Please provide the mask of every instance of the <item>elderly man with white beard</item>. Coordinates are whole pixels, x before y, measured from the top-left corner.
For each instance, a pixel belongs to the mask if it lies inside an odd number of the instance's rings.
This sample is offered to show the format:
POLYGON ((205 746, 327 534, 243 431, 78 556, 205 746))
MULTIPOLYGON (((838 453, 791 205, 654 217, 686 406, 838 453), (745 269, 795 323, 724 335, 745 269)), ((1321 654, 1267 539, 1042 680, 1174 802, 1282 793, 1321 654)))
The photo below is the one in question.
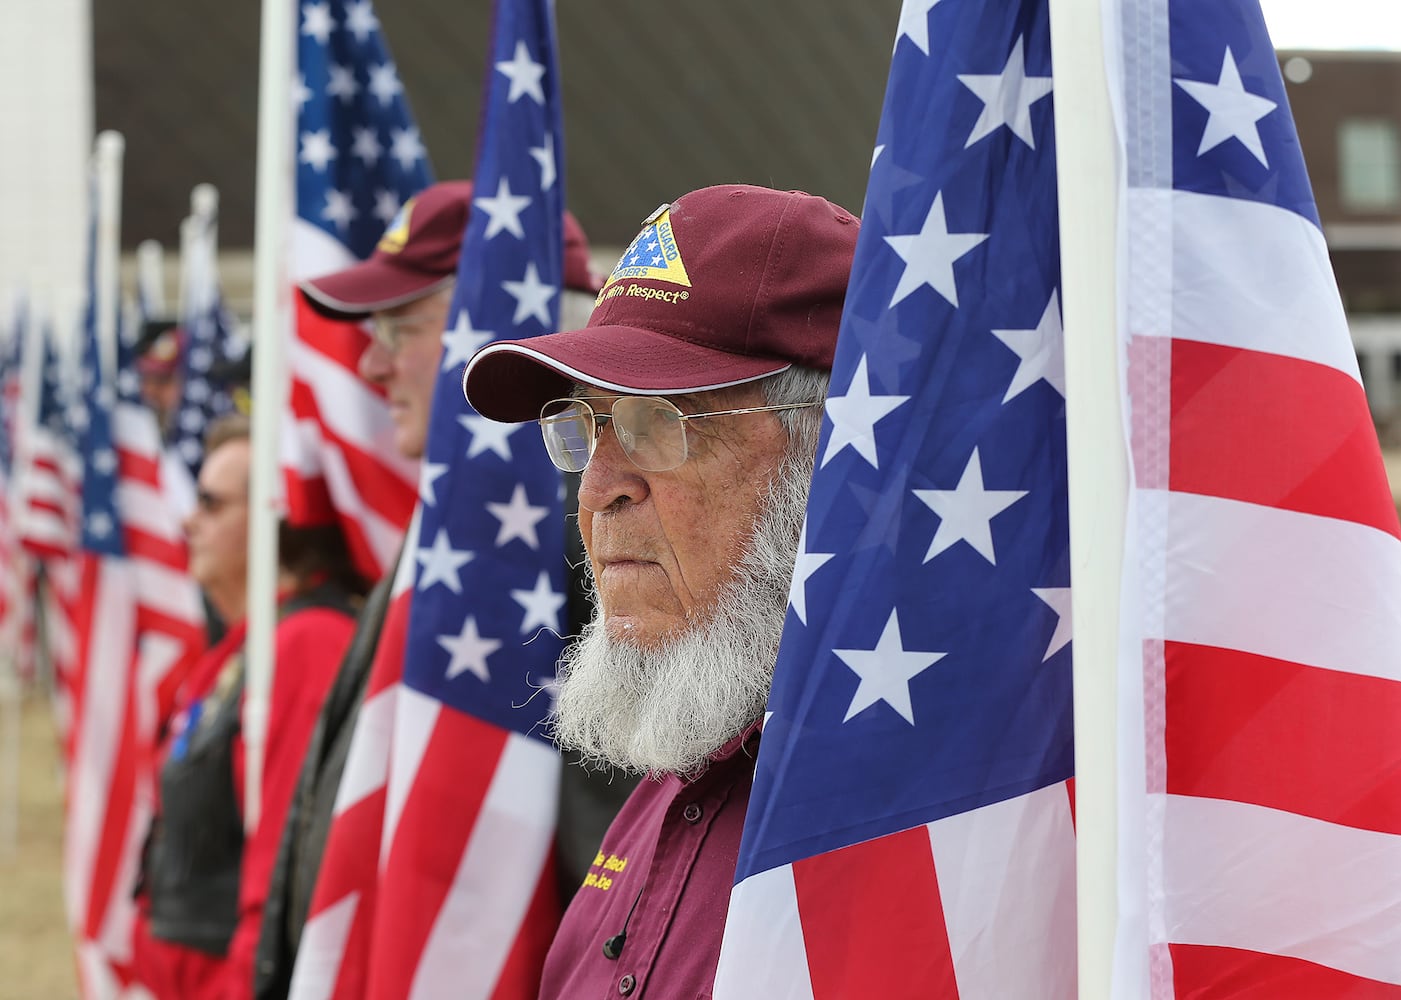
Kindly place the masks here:
POLYGON ((652 213, 611 274, 585 329, 483 347, 464 370, 464 394, 479 414, 505 423, 538 419, 551 460, 566 473, 579 473, 580 526, 599 603, 599 612, 561 664, 555 730, 558 742, 596 764, 647 774, 613 823, 552 944, 544 970, 540 1000, 601 1000, 620 996, 689 1000, 710 996, 752 778, 761 725, 779 642, 859 222, 824 198, 733 184, 694 191, 652 213))

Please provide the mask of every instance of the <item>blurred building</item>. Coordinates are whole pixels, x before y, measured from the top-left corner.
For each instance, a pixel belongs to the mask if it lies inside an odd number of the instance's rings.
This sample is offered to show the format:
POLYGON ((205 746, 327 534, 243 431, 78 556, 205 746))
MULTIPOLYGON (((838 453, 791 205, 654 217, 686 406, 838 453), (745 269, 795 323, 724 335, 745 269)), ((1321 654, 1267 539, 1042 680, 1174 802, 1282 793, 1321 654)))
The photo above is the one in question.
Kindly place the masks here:
POLYGON ((1389 432, 1401 431, 1401 53, 1376 51, 1280 52, 1280 61, 1329 249, 1375 416, 1389 432))

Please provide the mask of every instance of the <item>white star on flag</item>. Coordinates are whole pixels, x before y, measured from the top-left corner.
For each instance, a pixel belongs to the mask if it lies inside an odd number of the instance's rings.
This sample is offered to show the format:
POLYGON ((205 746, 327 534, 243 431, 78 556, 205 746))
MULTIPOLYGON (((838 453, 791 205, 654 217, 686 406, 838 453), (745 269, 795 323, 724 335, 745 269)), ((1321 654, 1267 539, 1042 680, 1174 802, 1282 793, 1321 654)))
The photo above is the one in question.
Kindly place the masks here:
POLYGON ((848 649, 833 649, 833 653, 839 658, 861 679, 843 720, 848 721, 863 710, 879 701, 884 701, 910 724, 914 724, 913 711, 908 682, 945 657, 945 652, 906 651, 901 637, 897 611, 893 610, 874 649, 870 650, 848 649))
POLYGON ((565 595, 552 590, 547 572, 541 570, 535 586, 532 590, 511 590, 511 597, 526 610, 520 632, 525 635, 534 627, 548 628, 557 633, 561 632, 557 614, 567 601, 565 595))
POLYGON ((806 607, 805 584, 809 577, 834 557, 835 553, 807 553, 807 524, 805 519, 800 535, 798 550, 789 596, 789 601, 800 621, 806 624, 806 607))
POLYGON ((908 37, 925 55, 929 55, 928 18, 929 13, 941 0, 907 0, 902 6, 899 18, 895 43, 897 47, 900 37, 908 37))
POLYGON ((464 308, 459 313, 456 324, 441 335, 444 348, 440 371, 445 371, 466 363, 478 349, 494 338, 492 331, 477 331, 472 325, 468 311, 464 308))
POLYGON ((334 189, 328 189, 326 193, 326 205, 322 211, 322 218, 333 223, 341 230, 345 230, 358 215, 358 210, 354 207, 351 197, 348 193, 334 189))
POLYGON ((874 424, 911 398, 897 395, 871 396, 867 367, 867 358, 863 353, 845 396, 829 396, 825 410, 826 416, 831 419, 833 427, 821 464, 823 468, 843 449, 849 446, 870 463, 873 468, 879 468, 878 455, 874 437, 874 424))
POLYGON ((424 504, 435 507, 437 501, 435 486, 438 480, 449 471, 449 465, 445 463, 435 463, 425 460, 421 463, 418 493, 424 504))
POLYGON ((426 152, 420 136, 419 130, 415 125, 405 129, 391 129, 391 154, 404 171, 409 171, 419 160, 423 158, 426 152))
POLYGON ((292 88, 292 96, 294 109, 299 114, 305 103, 315 96, 306 83, 305 75, 298 73, 292 88))
POLYGON ((914 495, 939 516, 941 521, 923 561, 927 563, 960 540, 966 541, 991 564, 997 565, 990 525, 992 518, 1026 495, 1026 491, 1012 490, 988 490, 984 488, 979 451, 975 448, 955 490, 913 490, 914 495))
POLYGON ((521 96, 528 96, 543 107, 545 100, 541 81, 545 71, 543 65, 533 60, 524 41, 520 39, 517 43, 512 60, 497 62, 494 67, 511 81, 507 99, 508 103, 515 103, 521 96))
POLYGON ((398 77, 395 63, 387 62, 369 69, 370 77, 369 90, 379 101, 381 105, 388 105, 398 95, 402 93, 403 87, 398 77))
POLYGON ((417 589, 426 590, 436 583, 441 583, 454 593, 462 594, 460 569, 474 558, 474 552, 453 549, 445 528, 440 528, 430 548, 420 548, 416 554, 421 571, 417 589))
POLYGON ((375 193, 375 206, 373 210, 374 216, 386 225, 391 222, 398 213, 401 206, 400 199, 394 191, 385 189, 378 189, 375 193))
POLYGON ((1072 641, 1072 633, 1071 588, 1032 588, 1032 592, 1052 609, 1058 615, 1058 621, 1041 662, 1048 660, 1057 652, 1072 641))
POLYGON ((1003 398, 1005 404, 1042 378, 1063 397, 1065 396, 1065 374, 1062 324, 1058 302, 1058 292, 1053 292, 1036 328, 1028 330, 991 330, 992 334, 1019 356, 1019 365, 1003 398))
POLYGON ((1217 84, 1174 78, 1174 82, 1209 112, 1209 117, 1197 153, 1198 157, 1231 138, 1237 138, 1262 165, 1269 166, 1256 123, 1278 107, 1275 101, 1245 91, 1236 60, 1228 46, 1217 84))
POLYGON ((345 26, 346 30, 352 34, 358 42, 364 42, 372 32, 377 31, 380 24, 372 9, 371 0, 352 0, 347 4, 345 26))
POLYGON ((498 423, 476 414, 458 415, 458 422, 473 435, 466 457, 470 459, 489 450, 494 452, 507 462, 513 460, 508 438, 526 425, 518 424, 498 423))
POLYGON ((359 86, 354 77, 353 68, 346 66, 332 64, 329 68, 329 78, 326 89, 328 95, 339 98, 342 102, 348 104, 359 90, 359 86))
POLYGON ((540 544, 536 527, 549 513, 549 506, 530 506, 524 484, 516 483, 509 503, 489 502, 485 504, 487 511, 501 523, 495 540, 496 547, 503 546, 513 539, 519 538, 532 549, 539 550, 540 544))
POLYGON ((306 132, 301 135, 302 149, 299 157, 300 161, 309 165, 318 172, 324 172, 329 164, 338 155, 335 145, 331 142, 329 130, 324 129, 314 132, 306 132))
POLYGON ((1026 77, 1023 36, 1019 36, 1001 73, 997 75, 959 74, 958 79, 984 103, 984 107, 965 144, 966 149, 1004 125, 1031 148, 1035 148, 1030 116, 1030 106, 1052 92, 1052 77, 1026 77))
POLYGON ((971 233, 950 233, 948 229, 941 190, 936 195, 919 233, 883 237, 906 264, 890 302, 891 308, 926 283, 954 307, 959 306, 953 268, 953 263, 986 240, 989 234, 971 233))
POLYGON ((91 466, 94 471, 102 475, 110 475, 116 471, 118 464, 116 453, 111 448, 102 448, 92 453, 91 466))
POLYGON ((375 129, 366 127, 354 127, 353 132, 353 138, 351 150, 352 155, 364 162, 367 167, 373 167, 377 162, 382 152, 382 147, 375 129))
POLYGON ((557 167, 553 144, 553 137, 551 133, 547 132, 544 137, 544 144, 539 147, 532 147, 528 150, 531 156, 539 164, 541 176, 540 186, 543 191, 550 191, 557 178, 557 167))
POLYGON ((326 3, 310 3, 303 8, 304 19, 300 33, 313 37, 319 44, 324 45, 328 43, 331 32, 334 28, 334 21, 330 12, 330 5, 326 3))
POLYGON ((113 529, 112 520, 108 514, 102 511, 96 511, 88 519, 88 530, 94 537, 103 538, 108 536, 113 529))
POLYGON ((534 317, 544 326, 550 326, 549 303, 557 293, 558 289, 541 281, 534 261, 527 263, 526 273, 520 281, 502 281, 502 288, 515 299, 517 304, 512 321, 517 326, 529 317, 534 317))
POLYGON ((473 206, 486 212, 489 217, 484 235, 484 239, 490 239, 502 231, 507 231, 518 239, 523 239, 525 234, 520 218, 520 213, 531 204, 532 199, 527 196, 513 196, 507 177, 503 175, 499 180, 496 196, 479 196, 473 200, 473 206))
POLYGON ((461 632, 457 636, 441 635, 436 637, 438 644, 452 656, 445 673, 448 679, 455 678, 468 670, 485 683, 490 682, 490 673, 486 662, 488 657, 503 645, 501 640, 485 638, 480 635, 475 617, 468 615, 461 632))

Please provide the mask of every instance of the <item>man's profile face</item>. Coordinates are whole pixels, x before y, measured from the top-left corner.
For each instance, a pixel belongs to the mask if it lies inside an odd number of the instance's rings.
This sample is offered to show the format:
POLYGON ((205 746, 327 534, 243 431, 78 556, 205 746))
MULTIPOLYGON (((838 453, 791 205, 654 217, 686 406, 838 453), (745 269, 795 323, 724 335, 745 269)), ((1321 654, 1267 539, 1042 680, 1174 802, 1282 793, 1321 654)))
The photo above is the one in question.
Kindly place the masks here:
POLYGON ((451 302, 452 288, 445 288, 421 299, 375 314, 371 322, 387 333, 386 344, 378 337, 372 339, 359 361, 359 370, 363 379, 384 388, 395 429, 394 445, 407 458, 421 458, 424 451, 433 395, 442 352, 442 338, 451 302))
MULTIPOLYGON (((642 649, 655 649, 707 619, 722 591, 735 577, 735 567, 761 514, 766 490, 783 460, 788 437, 775 413, 715 417, 687 422, 688 457, 680 467, 664 472, 648 472, 636 466, 623 452, 611 425, 601 427, 596 449, 579 485, 580 529, 590 559, 604 625, 610 638, 642 649)), ((729 389, 669 398, 685 414, 766 404, 762 389, 752 384, 729 389)), ((590 404, 598 412, 609 412, 616 395, 590 391, 590 404)))
POLYGON ((185 527, 189 553, 189 574, 203 589, 221 592, 236 590, 245 586, 248 520, 247 497, 249 465, 251 453, 249 441, 235 438, 219 446, 207 455, 200 471, 196 507, 186 520, 185 527))
POLYGON ((173 369, 159 371, 145 372, 140 375, 140 392, 143 399, 155 412, 159 422, 163 428, 169 423, 171 417, 180 404, 182 393, 182 380, 178 371, 173 369))

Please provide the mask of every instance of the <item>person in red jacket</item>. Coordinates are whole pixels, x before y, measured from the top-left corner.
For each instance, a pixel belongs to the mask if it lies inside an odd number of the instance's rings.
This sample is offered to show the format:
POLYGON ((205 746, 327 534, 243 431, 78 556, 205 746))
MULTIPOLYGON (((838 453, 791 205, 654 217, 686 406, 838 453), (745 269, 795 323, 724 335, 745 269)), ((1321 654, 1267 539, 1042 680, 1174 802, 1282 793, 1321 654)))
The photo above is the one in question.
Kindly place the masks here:
POLYGON ((160 1000, 233 1000, 251 995, 252 958, 282 826, 312 728, 354 628, 354 613, 363 589, 338 528, 282 528, 280 535, 279 618, 274 637, 274 674, 258 822, 249 830, 244 820, 245 748, 241 727, 247 574, 249 431, 247 419, 236 415, 212 425, 206 443, 207 455, 199 477, 196 508, 186 522, 190 572, 229 627, 222 640, 202 657, 182 686, 158 752, 159 780, 157 815, 148 836, 138 891, 141 916, 135 939, 133 963, 136 978, 160 1000))

